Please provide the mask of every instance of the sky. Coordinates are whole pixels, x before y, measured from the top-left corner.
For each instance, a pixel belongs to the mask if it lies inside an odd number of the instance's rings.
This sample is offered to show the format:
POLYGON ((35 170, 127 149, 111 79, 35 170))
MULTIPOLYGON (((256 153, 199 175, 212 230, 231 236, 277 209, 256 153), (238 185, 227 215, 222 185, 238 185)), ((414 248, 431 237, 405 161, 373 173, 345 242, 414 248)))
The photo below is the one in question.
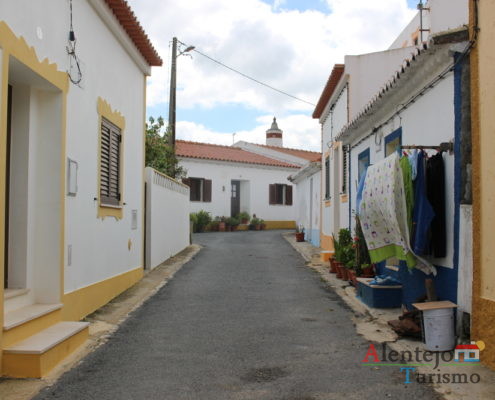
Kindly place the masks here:
MULTIPOLYGON (((247 75, 310 103, 316 104, 334 64, 344 62, 344 56, 386 50, 415 14, 417 0, 151 0, 127 0, 163 60, 163 67, 153 67, 147 90, 147 116, 168 118, 168 103, 170 84, 171 41, 174 36, 187 45, 194 45, 197 50, 247 75)), ((178 139, 229 145, 240 140, 265 144, 265 133, 275 115, 284 138, 284 146, 319 151, 321 126, 312 116, 314 106, 281 94, 251 81, 217 64, 193 51, 190 57, 184 55, 177 58, 177 84, 176 135, 178 139)))

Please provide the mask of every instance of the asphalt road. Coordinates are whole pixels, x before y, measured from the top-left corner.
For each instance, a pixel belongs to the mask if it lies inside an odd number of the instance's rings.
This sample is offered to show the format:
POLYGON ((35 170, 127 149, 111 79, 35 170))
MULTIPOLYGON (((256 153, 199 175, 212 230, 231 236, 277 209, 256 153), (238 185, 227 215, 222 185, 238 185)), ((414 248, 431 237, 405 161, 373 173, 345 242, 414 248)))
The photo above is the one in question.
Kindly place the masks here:
POLYGON ((40 393, 35 399, 109 399, 234 400, 238 399, 269 400, 377 399, 437 399, 431 387, 414 383, 404 385, 404 374, 396 367, 364 367, 361 362, 370 344, 356 333, 350 318, 351 312, 331 290, 327 289, 317 274, 305 266, 305 262, 281 236, 281 231, 255 232, 213 233, 197 235, 195 241, 206 246, 196 257, 182 268, 168 284, 129 317, 107 343, 88 356, 80 365, 63 375, 56 384, 40 393))

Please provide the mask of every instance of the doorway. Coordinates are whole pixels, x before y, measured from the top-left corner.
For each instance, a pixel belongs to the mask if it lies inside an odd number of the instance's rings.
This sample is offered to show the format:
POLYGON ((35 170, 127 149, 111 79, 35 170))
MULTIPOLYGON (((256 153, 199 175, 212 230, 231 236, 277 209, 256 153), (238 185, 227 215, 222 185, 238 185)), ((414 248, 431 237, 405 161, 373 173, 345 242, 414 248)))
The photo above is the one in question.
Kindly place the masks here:
POLYGON ((238 180, 232 180, 231 183, 231 216, 233 217, 237 216, 240 212, 240 181, 238 180))
POLYGON ((313 178, 310 178, 310 182, 309 201, 309 223, 307 237, 307 241, 312 242, 313 222, 313 178))
MULTIPOLYGON (((9 238, 9 212, 10 208, 9 203, 10 175, 11 129, 12 107, 12 86, 8 84, 7 114, 7 126, 6 149, 6 174, 5 181, 6 185, 5 196, 5 230, 4 234, 5 244, 4 250, 5 249, 8 249, 9 238)), ((8 288, 8 268, 9 254, 8 250, 4 251, 4 288, 8 288)))

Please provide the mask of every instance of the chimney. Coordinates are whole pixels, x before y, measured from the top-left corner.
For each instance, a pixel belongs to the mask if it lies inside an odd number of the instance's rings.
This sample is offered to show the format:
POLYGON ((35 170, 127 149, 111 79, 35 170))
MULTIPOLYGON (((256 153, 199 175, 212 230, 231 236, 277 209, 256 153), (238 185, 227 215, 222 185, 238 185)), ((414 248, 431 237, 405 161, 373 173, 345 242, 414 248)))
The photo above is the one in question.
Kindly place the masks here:
POLYGON ((271 128, 266 131, 266 145, 270 146, 283 147, 283 139, 282 137, 283 131, 279 129, 276 120, 275 116, 272 123, 271 128))

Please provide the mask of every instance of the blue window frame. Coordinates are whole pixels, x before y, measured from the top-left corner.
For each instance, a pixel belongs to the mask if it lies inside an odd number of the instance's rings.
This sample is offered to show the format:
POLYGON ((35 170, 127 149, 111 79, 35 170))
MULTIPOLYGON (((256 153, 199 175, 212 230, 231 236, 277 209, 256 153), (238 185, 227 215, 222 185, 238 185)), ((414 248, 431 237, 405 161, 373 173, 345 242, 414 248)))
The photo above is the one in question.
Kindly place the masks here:
POLYGON ((370 164, 370 150, 368 147, 367 149, 358 154, 358 182, 360 181, 363 174, 366 171, 370 164))
POLYGON ((384 147, 384 151, 385 157, 387 157, 392 154, 394 153, 392 152, 399 150, 400 153, 400 148, 402 144, 402 128, 400 127, 385 137, 384 147))

